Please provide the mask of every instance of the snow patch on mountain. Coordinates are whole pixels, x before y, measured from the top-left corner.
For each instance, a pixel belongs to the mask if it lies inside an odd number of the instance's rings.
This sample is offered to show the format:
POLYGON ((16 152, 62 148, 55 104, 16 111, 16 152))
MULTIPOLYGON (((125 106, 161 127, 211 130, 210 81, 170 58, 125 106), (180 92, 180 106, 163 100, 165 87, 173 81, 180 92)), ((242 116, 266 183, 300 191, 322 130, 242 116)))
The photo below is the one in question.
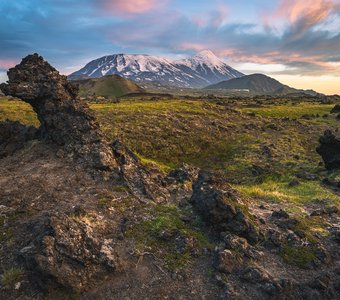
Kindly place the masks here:
POLYGON ((85 67, 69 76, 70 79, 76 79, 82 76, 86 75, 93 78, 116 74, 129 79, 139 82, 148 81, 152 81, 173 86, 184 87, 202 87, 222 81, 243 76, 243 74, 232 68, 220 59, 215 56, 213 52, 209 50, 198 52, 195 56, 186 59, 178 60, 171 60, 166 58, 154 56, 137 54, 138 55, 128 54, 116 54, 102 57, 88 63, 85 67))

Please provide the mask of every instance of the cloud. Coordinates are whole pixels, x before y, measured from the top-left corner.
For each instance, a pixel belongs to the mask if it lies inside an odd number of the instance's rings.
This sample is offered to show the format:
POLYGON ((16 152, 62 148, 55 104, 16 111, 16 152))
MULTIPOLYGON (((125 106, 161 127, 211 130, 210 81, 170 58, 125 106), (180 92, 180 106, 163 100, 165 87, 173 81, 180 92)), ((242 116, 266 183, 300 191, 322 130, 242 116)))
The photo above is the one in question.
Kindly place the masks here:
POLYGON ((208 5, 205 0, 192 0, 184 1, 174 0, 158 1, 154 0, 132 1, 85 0, 81 1, 71 0, 46 1, 34 0, 7 1, 6 7, 0 0, 0 42, 1 46, 0 57, 4 66, 9 66, 8 61, 15 61, 30 53, 37 52, 41 54, 58 68, 67 73, 80 67, 92 59, 105 55, 122 52, 129 53, 143 53, 172 56, 193 54, 199 50, 210 49, 233 65, 245 64, 250 69, 263 65, 270 65, 263 70, 279 73, 319 75, 330 73, 335 76, 340 76, 339 60, 340 36, 337 25, 340 19, 340 6, 329 0, 280 1, 266 14, 271 16, 270 22, 244 21, 240 22, 235 16, 232 5, 226 9, 222 1, 213 1, 208 5))
POLYGON ((163 5, 168 1, 165 0, 94 0, 106 13, 114 15, 129 14, 142 14, 153 10, 163 5))
POLYGON ((0 83, 5 82, 8 80, 6 72, 4 72, 0 70, 0 83))
POLYGON ((0 59, 0 69, 5 70, 15 66, 18 62, 18 60, 4 59, 0 59))
POLYGON ((329 14, 334 7, 335 9, 335 3, 331 0, 281 0, 279 5, 274 13, 274 17, 281 17, 288 18, 291 23, 295 23, 302 19, 306 19, 306 21, 310 26, 326 19, 329 14))
POLYGON ((280 21, 286 21, 289 25, 289 29, 286 33, 286 38, 292 41, 300 38, 309 30, 319 24, 326 21, 330 16, 332 14, 338 12, 340 8, 338 0, 280 0, 279 4, 273 11, 269 11, 264 17, 265 22, 267 26, 275 25, 276 22, 280 21))

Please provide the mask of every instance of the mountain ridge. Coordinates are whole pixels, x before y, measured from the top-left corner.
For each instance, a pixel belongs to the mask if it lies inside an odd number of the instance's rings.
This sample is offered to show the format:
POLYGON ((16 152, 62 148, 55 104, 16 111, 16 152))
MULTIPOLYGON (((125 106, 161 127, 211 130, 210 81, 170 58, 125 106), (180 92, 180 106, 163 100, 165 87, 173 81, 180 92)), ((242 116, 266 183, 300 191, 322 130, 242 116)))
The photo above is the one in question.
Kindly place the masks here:
POLYGON ((178 60, 172 60, 167 58, 142 54, 126 54, 122 53, 104 56, 100 58, 91 61, 78 71, 69 75, 69 80, 75 80, 82 76, 86 75, 92 78, 96 78, 108 75, 118 75, 125 78, 130 79, 138 83, 147 82, 158 82, 172 86, 183 87, 192 87, 199 88, 225 80, 244 76, 244 74, 234 69, 217 57, 209 50, 204 50, 189 58, 178 60))
POLYGON ((285 85, 273 78, 263 74, 259 73, 254 73, 256 74, 246 75, 242 77, 220 82, 216 84, 207 86, 203 89, 210 90, 232 90, 241 91, 258 94, 287 94, 299 92, 303 92, 303 90, 296 89, 289 86, 285 85))

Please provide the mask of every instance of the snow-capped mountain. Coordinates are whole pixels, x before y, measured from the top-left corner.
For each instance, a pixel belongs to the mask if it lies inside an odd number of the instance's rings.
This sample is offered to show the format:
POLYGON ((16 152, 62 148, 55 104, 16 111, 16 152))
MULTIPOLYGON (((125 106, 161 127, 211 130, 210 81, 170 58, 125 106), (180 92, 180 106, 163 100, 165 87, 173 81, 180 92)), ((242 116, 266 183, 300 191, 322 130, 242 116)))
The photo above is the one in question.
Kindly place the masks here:
POLYGON ((209 50, 205 50, 189 58, 181 60, 172 60, 160 57, 145 55, 115 54, 99 58, 90 62, 84 67, 78 71, 69 75, 69 79, 76 79, 86 77, 96 78, 108 75, 116 74, 135 81, 136 82, 156 82, 167 85, 182 87, 203 87, 226 80, 243 76, 244 74, 232 68, 217 57, 209 50))

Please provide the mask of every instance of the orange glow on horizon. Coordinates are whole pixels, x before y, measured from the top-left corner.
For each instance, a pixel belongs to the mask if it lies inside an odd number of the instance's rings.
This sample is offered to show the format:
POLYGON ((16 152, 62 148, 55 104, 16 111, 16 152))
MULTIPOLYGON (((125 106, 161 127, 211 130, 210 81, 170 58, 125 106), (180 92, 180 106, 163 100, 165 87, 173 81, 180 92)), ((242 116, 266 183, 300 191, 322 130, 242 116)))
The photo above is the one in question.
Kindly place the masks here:
POLYGON ((337 94, 340 95, 340 76, 327 75, 321 76, 310 76, 288 75, 274 75, 270 77, 272 77, 284 84, 288 85, 294 88, 301 89, 312 89, 317 92, 329 95, 337 94))

